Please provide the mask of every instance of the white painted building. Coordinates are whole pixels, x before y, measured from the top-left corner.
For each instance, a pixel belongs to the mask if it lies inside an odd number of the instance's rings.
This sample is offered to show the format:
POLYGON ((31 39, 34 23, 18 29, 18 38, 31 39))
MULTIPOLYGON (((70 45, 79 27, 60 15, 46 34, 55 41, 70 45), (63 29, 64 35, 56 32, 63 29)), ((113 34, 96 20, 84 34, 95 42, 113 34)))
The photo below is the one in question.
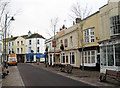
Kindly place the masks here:
POLYGON ((30 31, 28 34, 28 37, 26 39, 26 52, 25 56, 26 54, 25 58, 25 62, 36 62, 36 57, 38 56, 39 59, 42 53, 43 55, 45 51, 44 43, 45 39, 42 35, 41 35, 37 33, 32 34, 30 31))

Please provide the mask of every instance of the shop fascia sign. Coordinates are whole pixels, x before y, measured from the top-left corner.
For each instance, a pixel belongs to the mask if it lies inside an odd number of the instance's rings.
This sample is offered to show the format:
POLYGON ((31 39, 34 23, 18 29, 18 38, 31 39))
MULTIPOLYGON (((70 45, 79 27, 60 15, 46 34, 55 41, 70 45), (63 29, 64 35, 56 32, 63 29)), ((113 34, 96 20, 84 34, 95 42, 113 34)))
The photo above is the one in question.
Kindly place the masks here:
POLYGON ((112 40, 104 42, 101 43, 100 46, 112 45, 120 43, 120 39, 118 40, 112 40))

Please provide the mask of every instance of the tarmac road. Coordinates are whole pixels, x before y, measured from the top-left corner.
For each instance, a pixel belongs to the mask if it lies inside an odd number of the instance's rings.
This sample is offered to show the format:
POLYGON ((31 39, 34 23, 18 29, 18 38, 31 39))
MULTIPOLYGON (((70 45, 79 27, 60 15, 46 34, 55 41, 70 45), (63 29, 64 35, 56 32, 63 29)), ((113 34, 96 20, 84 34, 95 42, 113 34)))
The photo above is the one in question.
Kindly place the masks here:
POLYGON ((44 70, 44 69, 33 66, 29 64, 26 64, 22 63, 24 64, 18 64, 18 69, 19 71, 25 86, 87 86, 85 87, 90 86, 88 87, 92 86, 90 87, 93 88, 93 86, 77 81, 63 76, 59 75, 49 71, 44 70))

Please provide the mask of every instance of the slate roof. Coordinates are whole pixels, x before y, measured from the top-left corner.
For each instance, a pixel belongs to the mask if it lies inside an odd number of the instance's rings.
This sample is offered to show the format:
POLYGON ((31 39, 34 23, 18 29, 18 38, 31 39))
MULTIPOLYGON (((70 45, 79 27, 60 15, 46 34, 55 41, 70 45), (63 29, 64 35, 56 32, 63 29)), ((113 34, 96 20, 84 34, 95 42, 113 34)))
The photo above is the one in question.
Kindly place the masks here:
POLYGON ((27 37, 26 39, 33 38, 41 38, 45 39, 43 36, 37 33, 36 33, 32 34, 32 35, 27 37))

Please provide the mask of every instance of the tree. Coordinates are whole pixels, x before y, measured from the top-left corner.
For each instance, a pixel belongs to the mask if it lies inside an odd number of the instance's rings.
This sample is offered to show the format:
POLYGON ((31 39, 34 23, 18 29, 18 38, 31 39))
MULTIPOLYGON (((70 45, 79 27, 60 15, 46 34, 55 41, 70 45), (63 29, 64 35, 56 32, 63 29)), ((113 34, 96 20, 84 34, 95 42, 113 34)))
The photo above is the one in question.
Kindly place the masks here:
POLYGON ((79 23, 75 24, 77 25, 78 37, 78 48, 80 48, 82 49, 82 53, 81 51, 82 55, 82 70, 84 70, 84 54, 83 56, 84 46, 83 33, 83 27, 86 21, 84 19, 90 15, 91 10, 89 9, 88 9, 87 5, 84 7, 82 7, 80 2, 75 3, 77 4, 73 4, 72 9, 71 8, 72 15, 70 15, 72 19, 79 19, 79 23), (82 47, 80 47, 80 46, 81 46, 82 47))
POLYGON ((49 26, 51 26, 51 30, 48 34, 52 37, 52 41, 54 49, 54 61, 56 59, 55 56, 56 43, 56 37, 55 37, 58 31, 57 30, 58 21, 58 17, 54 17, 56 18, 52 18, 50 21, 51 25, 49 26), (50 33, 51 33, 51 34, 50 35, 50 33))

